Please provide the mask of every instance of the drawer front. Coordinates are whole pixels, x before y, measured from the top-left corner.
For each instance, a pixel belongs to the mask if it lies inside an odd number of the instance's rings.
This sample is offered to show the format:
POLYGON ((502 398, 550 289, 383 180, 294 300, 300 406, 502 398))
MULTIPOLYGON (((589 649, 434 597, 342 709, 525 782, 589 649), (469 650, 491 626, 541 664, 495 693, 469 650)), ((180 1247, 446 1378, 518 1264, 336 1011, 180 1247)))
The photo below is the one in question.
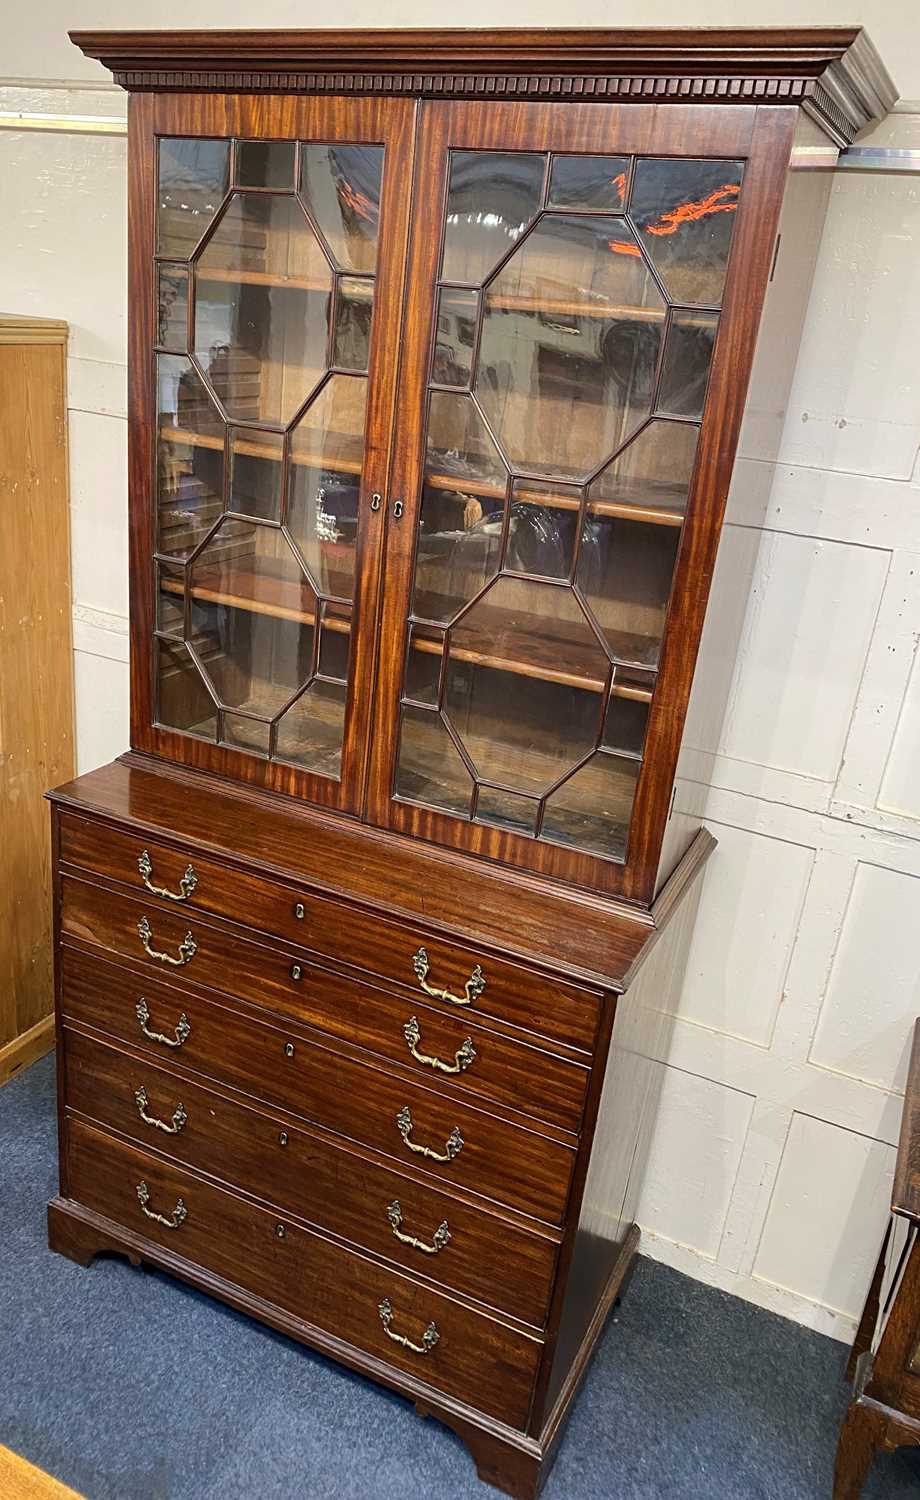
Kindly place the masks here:
POLYGON ((130 885, 148 902, 151 920, 161 908, 209 913, 246 924, 314 952, 377 974, 452 1014, 492 1016, 545 1038, 588 1051, 593 1049, 599 1016, 599 995, 518 965, 436 937, 417 927, 378 918, 357 907, 200 858, 195 852, 154 842, 142 834, 130 835, 68 813, 60 818, 60 859, 130 885), (430 992, 444 989, 466 1000, 466 984, 478 966, 486 983, 468 1005, 458 1006, 430 992), (147 892, 137 863, 146 851, 150 861, 149 885, 186 896, 181 903, 147 892), (421 949, 429 967, 422 982, 414 966, 421 949), (191 864, 195 884, 181 882, 191 864))
POLYGON ((540 1328, 544 1323, 555 1261, 556 1244, 448 1197, 410 1176, 390 1171, 358 1155, 153 1065, 67 1028, 65 1035, 66 1103, 71 1109, 171 1156, 181 1164, 202 1170, 401 1266, 540 1328))
POLYGON ((471 1024, 467 1013, 446 1018, 434 1010, 392 995, 361 980, 311 965, 306 961, 197 920, 191 912, 166 911, 67 876, 63 882, 62 929, 67 934, 105 948, 164 976, 172 969, 190 983, 216 989, 291 1016, 340 1039, 378 1053, 418 1073, 419 1080, 446 1092, 480 1096, 571 1131, 579 1130, 589 1074, 585 1066, 471 1024), (147 947, 168 957, 150 957, 138 928, 148 922, 147 947), (189 933, 195 946, 182 948, 189 933), (188 955, 185 964, 168 961, 188 955))
POLYGON ((517 1428, 525 1425, 542 1342, 413 1281, 410 1277, 341 1247, 180 1169, 72 1120, 67 1127, 72 1196, 77 1201, 173 1253, 262 1298, 319 1329, 517 1428), (391 1310, 390 1333, 406 1335, 421 1347, 427 1326, 435 1324, 438 1337, 428 1353, 415 1354, 388 1335, 378 1308, 387 1301, 391 1310))
POLYGON ((382 1153, 426 1180, 437 1179, 447 1188, 460 1187, 557 1226, 563 1221, 575 1150, 417 1085, 411 1079, 332 1051, 294 1029, 260 1021, 237 1010, 149 981, 149 976, 130 972, 64 948, 61 953, 63 1014, 144 1048, 161 1061, 176 1061, 382 1153), (444 1161, 412 1149, 420 1144, 448 1159, 444 1161), (143 1027, 167 1041, 150 1040, 143 1027))

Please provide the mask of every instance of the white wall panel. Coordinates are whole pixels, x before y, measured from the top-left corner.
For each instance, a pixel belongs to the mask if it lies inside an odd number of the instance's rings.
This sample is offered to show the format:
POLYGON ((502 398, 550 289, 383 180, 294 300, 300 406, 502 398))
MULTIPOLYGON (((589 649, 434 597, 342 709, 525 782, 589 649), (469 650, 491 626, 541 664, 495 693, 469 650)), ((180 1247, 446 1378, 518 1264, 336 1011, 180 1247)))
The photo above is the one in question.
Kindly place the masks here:
POLYGON ((77 773, 83 774, 106 763, 128 748, 130 738, 129 723, 129 684, 127 663, 77 649, 74 656, 75 671, 77 773))
POLYGON ((70 417, 71 543, 74 600, 80 604, 126 616, 128 609, 128 577, 126 509, 127 424, 123 419, 71 410, 70 417))
MULTIPOLYGON (((917 647, 920 618, 915 615, 913 621, 914 654, 906 692, 903 698, 879 795, 879 805, 889 811, 920 820, 920 652, 917 647)), ((917 559, 917 573, 920 574, 920 555, 917 559)))
POLYGON ((877 866, 859 863, 811 1052, 811 1062, 882 1088, 903 1091, 913 1022, 920 1013, 920 879, 877 866))
POLYGON ((891 1147, 818 1119, 796 1113, 791 1124, 754 1269, 755 1277, 794 1291, 817 1304, 858 1317, 880 1245, 879 1226, 883 1224, 890 1195, 895 1153, 891 1147))

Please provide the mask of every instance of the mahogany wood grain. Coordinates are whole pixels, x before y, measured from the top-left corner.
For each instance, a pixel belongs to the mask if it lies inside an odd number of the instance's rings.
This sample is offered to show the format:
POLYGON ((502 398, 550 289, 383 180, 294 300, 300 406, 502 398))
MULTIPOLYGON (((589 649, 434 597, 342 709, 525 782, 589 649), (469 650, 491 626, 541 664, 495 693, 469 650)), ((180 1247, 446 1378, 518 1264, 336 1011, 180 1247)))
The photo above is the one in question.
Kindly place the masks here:
POLYGON ((524 1426, 541 1346, 538 1338, 337 1244, 287 1216, 264 1209, 185 1170, 74 1120, 67 1125, 74 1199, 86 1206, 282 1309, 426 1381, 434 1389, 477 1404, 479 1409, 505 1422, 524 1426), (429 1355, 419 1355, 388 1338, 377 1307, 386 1299, 392 1304, 393 1329, 419 1342, 429 1322, 435 1322, 439 1338, 429 1355), (175 1231, 144 1215, 136 1190, 143 1181, 150 1192, 149 1210, 171 1218, 180 1199, 188 1211, 175 1231))
POLYGON ((920 1019, 914 1025, 908 1076, 906 1084, 892 1197, 892 1211, 920 1220, 920 1019))
POLYGON ((420 1182, 411 1168, 399 1173, 370 1160, 353 1146, 293 1124, 287 1115, 256 1110, 225 1090, 192 1082, 186 1073, 168 1069, 169 1057, 159 1066, 136 1050, 128 1052, 69 1027, 65 1031, 67 1108, 106 1128, 276 1207, 410 1272, 539 1328, 543 1327, 556 1256, 556 1241, 551 1235, 526 1231, 420 1182), (397 1228, 431 1246, 439 1224, 446 1223, 450 1238, 434 1254, 399 1240, 388 1217, 388 1208, 396 1201, 402 1216, 397 1228), (143 1121, 134 1094, 142 1087, 149 1099, 144 1111, 170 1125, 180 1103, 188 1116, 177 1132, 169 1133, 143 1121), (495 1236, 501 1236, 502 1256, 494 1256, 495 1236))
POLYGON ((600 998, 595 991, 574 988, 558 978, 513 965, 481 949, 448 943, 429 930, 384 920, 358 907, 322 897, 301 885, 283 885, 197 855, 195 849, 146 840, 96 821, 64 815, 61 820, 61 860, 67 865, 129 885, 152 909, 224 917, 281 940, 287 946, 380 976, 407 994, 407 1004, 433 1007, 458 1028, 488 1018, 567 1047, 590 1052, 597 1030, 600 998), (423 946, 430 962, 429 984, 463 996, 465 983, 477 965, 483 969, 486 985, 470 1006, 458 1006, 425 994, 413 968, 413 958, 423 946), (150 882, 176 892, 190 862, 198 882, 182 904, 146 893, 138 867, 139 858, 146 849, 153 865, 150 882))
POLYGON ((86 774, 49 794, 60 810, 102 818, 127 830, 135 840, 163 839, 193 854, 209 855, 263 877, 286 879, 358 903, 369 913, 420 922, 467 945, 496 952, 610 988, 622 989, 624 973, 634 968, 655 929, 649 912, 472 858, 322 813, 288 798, 273 797, 151 759, 131 757, 86 774))
MULTIPOLYGON (((185 1064, 262 1102, 288 1111, 413 1169, 448 1192, 457 1187, 555 1226, 562 1222, 575 1158, 574 1150, 561 1135, 557 1140, 435 1091, 398 1068, 292 1022, 212 1000, 157 984, 151 976, 97 963, 88 955, 67 948, 62 954, 64 1015, 146 1049, 135 1008, 143 998, 152 1016, 147 1028, 171 1034, 184 1013, 192 1030, 180 1050, 185 1064), (464 1144, 450 1162, 440 1162, 412 1151, 403 1141, 396 1119, 406 1105, 411 1111, 413 1141, 442 1153, 455 1126, 464 1144)), ((151 1046, 171 1062, 175 1049, 151 1046)))

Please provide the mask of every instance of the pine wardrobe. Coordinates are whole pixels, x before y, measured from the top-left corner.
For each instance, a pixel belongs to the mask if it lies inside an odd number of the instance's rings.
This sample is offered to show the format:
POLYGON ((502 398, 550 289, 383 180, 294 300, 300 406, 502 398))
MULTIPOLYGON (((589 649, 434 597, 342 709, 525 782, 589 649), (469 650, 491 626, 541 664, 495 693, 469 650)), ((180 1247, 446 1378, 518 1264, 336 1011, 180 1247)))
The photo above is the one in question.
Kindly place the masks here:
MULTIPOLYGON (((672 1010, 712 837, 673 791, 727 494, 755 358, 775 412, 791 372, 829 181, 836 152, 893 104, 893 85, 863 31, 364 31, 75 33, 73 40, 129 90, 131 751, 53 792, 61 1192, 49 1207, 51 1247, 86 1265, 101 1250, 160 1267, 401 1393, 462 1436, 484 1480, 524 1500, 538 1493, 593 1349, 637 1255, 636 1216, 672 1010)), ((703 647, 731 660, 734 642, 716 620, 703 647)))

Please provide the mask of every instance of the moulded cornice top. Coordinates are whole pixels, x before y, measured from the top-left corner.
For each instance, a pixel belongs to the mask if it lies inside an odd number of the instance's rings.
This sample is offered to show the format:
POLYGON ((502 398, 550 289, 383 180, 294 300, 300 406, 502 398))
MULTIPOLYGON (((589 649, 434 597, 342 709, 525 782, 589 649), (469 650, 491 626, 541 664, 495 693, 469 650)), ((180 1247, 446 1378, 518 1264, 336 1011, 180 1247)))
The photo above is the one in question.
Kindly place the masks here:
POLYGON ((802 105, 840 146, 849 144, 864 127, 888 113, 898 97, 895 87, 864 29, 853 28, 601 30, 597 29, 193 31, 71 32, 71 40, 86 54, 111 69, 117 82, 131 91, 213 90, 358 94, 391 93, 425 97, 566 99, 802 105))

